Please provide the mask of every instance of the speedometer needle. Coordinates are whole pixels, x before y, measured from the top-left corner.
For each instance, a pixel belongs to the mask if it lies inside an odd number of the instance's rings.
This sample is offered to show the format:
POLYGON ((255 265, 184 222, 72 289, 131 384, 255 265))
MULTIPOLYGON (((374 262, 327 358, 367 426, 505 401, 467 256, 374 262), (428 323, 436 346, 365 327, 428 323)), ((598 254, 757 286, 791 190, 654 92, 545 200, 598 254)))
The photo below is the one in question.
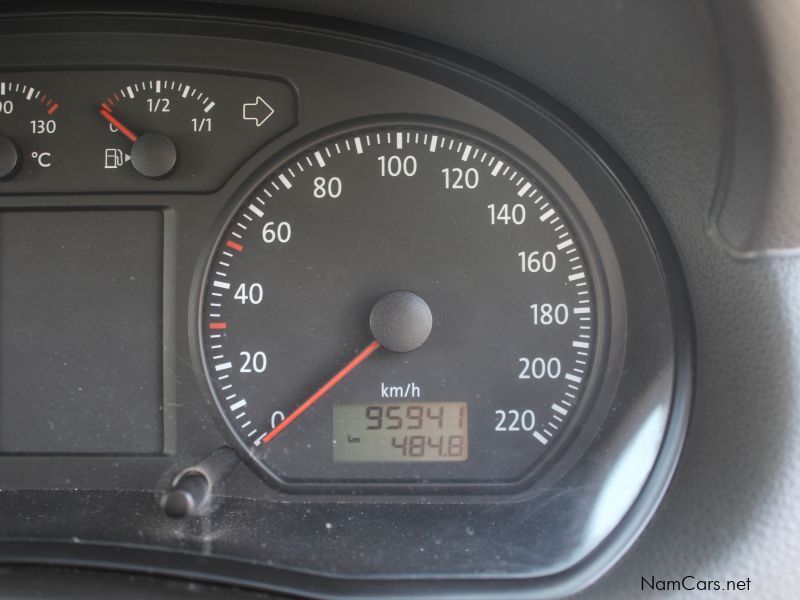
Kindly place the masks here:
POLYGON ((262 444, 266 444, 274 438, 285 429, 328 392, 353 370, 380 347, 380 343, 374 340, 346 365, 287 417, 283 421, 261 440, 262 444))
POLYGON ((104 118, 115 127, 126 137, 131 141, 135 143, 139 137, 124 125, 105 108, 100 108, 100 115, 104 118))

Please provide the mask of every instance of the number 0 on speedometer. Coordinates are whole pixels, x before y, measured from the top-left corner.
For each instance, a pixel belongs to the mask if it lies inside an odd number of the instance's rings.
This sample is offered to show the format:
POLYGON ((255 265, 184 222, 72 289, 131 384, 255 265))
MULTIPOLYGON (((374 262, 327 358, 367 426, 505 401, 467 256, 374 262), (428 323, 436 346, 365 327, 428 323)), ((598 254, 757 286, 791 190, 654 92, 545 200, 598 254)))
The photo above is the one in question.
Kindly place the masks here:
POLYGON ((238 205, 211 255, 203 290, 200 328, 206 372, 220 410, 237 440, 263 471, 284 484, 490 485, 520 481, 560 445, 591 398, 589 382, 596 353, 596 285, 575 220, 568 215, 567 204, 543 183, 547 176, 474 137, 428 125, 389 125, 359 129, 315 143, 275 167, 238 205))

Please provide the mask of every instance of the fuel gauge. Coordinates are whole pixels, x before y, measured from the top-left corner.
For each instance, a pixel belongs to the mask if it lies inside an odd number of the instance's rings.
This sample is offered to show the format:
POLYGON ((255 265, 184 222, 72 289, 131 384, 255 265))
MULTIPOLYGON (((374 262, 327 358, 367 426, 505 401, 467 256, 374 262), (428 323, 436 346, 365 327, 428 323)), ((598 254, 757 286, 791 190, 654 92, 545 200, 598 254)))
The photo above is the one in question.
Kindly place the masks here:
POLYGON ((128 84, 107 98, 100 105, 99 114, 108 124, 109 132, 119 135, 120 144, 105 149, 104 164, 105 169, 123 168, 128 162, 139 175, 155 179, 166 177, 177 168, 179 155, 186 155, 186 168, 196 168, 200 166, 190 147, 206 144, 214 128, 214 110, 216 103, 209 95, 186 83, 173 79, 150 79, 128 84), (184 149, 180 154, 175 139, 183 141, 184 149))
POLYGON ((129 187, 191 191, 198 186, 213 187, 212 181, 220 183, 225 174, 240 166, 242 161, 259 147, 294 123, 296 114, 292 90, 284 83, 196 73, 131 73, 123 84, 94 104, 98 121, 106 129, 102 150, 102 179, 114 187, 129 187))

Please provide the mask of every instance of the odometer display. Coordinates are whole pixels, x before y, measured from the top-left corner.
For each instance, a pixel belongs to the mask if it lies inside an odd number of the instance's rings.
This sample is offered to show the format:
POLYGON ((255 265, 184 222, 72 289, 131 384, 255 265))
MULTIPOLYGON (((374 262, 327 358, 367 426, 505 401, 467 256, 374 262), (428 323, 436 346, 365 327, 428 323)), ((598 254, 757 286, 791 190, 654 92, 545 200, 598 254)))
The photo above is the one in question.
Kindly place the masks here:
POLYGON ((407 402, 394 404, 370 404, 364 405, 342 404, 333 407, 334 445, 334 460, 344 462, 462 461, 468 458, 468 405, 463 402, 439 403, 424 403, 407 402))
POLYGON ((518 481, 552 449, 590 398, 586 392, 596 351, 596 305, 594 276, 583 254, 585 247, 563 205, 534 171, 475 138, 428 126, 409 125, 361 129, 312 145, 272 170, 241 202, 215 248, 204 284, 201 328, 207 372, 219 407, 236 438, 265 472, 286 484, 492 484, 518 481), (441 408, 449 416, 439 431, 432 419, 423 419, 416 434, 409 425, 409 416, 441 408), (403 419, 394 435, 386 425, 389 414, 403 419), (460 426, 450 411, 464 409, 460 426))

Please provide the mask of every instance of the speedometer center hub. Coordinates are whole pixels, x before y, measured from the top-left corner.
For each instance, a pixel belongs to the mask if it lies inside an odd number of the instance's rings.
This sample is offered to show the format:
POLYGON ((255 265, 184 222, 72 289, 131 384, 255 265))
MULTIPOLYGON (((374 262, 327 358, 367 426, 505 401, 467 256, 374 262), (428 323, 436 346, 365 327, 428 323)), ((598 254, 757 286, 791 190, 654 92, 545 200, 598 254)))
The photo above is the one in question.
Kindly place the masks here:
POLYGON ((430 308, 425 300, 415 293, 408 291, 395 291, 384 296, 376 302, 370 314, 370 329, 374 337, 382 347, 392 351, 402 353, 409 352, 418 348, 429 338, 433 325, 433 318, 430 308))

